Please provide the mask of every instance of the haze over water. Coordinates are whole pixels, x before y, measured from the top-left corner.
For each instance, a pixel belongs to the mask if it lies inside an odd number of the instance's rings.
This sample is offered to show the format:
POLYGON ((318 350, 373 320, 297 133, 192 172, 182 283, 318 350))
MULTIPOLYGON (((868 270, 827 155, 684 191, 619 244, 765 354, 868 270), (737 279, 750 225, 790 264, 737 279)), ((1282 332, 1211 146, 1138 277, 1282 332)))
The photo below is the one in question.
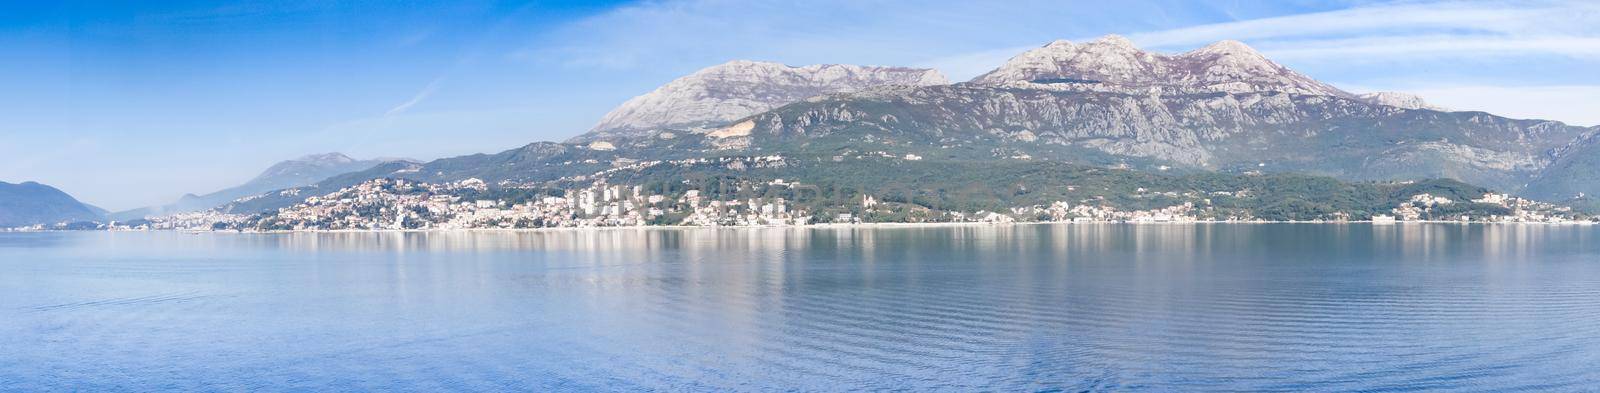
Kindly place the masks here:
POLYGON ((781 390, 898 389, 915 390, 1462 390, 1466 391, 1587 390, 1600 378, 1600 227, 1493 225, 1114 225, 1106 224, 905 228, 671 229, 534 232, 218 234, 81 232, 0 234, 0 391, 22 390, 781 390))

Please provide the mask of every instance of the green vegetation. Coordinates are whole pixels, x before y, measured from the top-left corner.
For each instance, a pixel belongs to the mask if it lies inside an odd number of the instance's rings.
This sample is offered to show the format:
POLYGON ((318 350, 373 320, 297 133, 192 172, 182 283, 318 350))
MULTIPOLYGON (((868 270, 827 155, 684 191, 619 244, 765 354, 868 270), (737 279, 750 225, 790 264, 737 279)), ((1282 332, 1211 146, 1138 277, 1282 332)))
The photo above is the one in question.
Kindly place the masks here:
MULTIPOLYGON (((688 166, 662 165, 638 171, 622 171, 609 178, 613 184, 639 184, 652 193, 677 196, 688 190, 699 190, 710 199, 784 198, 814 212, 849 213, 876 221, 937 221, 937 212, 1005 211, 1011 207, 1043 205, 1059 202, 1113 207, 1120 210, 1149 210, 1190 203, 1211 208, 1219 218, 1231 217, 1276 220, 1366 219, 1387 212, 1417 194, 1430 194, 1463 202, 1483 196, 1489 190, 1452 180, 1433 180, 1406 183, 1386 182, 1349 183, 1326 177, 1289 174, 1240 175, 1213 173, 1164 174, 1042 161, 913 161, 873 157, 853 157, 838 163, 830 157, 798 157, 786 159, 783 166, 752 168, 718 162, 688 166), (870 217, 859 208, 863 197, 869 195, 890 206, 870 217), (786 187, 761 186, 779 179, 802 185, 786 187)), ((1461 203, 1436 214, 1505 214, 1503 207, 1461 203)))

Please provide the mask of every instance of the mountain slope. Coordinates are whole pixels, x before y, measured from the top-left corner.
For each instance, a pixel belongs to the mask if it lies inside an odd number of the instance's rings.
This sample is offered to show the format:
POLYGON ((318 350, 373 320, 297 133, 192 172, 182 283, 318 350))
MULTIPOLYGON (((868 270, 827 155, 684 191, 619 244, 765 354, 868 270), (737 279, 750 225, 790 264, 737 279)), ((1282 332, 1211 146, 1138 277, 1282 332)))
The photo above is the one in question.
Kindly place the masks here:
POLYGON ((1600 195, 1600 125, 1591 128, 1588 134, 1571 145, 1563 148, 1555 161, 1526 187, 1525 194, 1530 197, 1546 200, 1557 201, 1579 199, 1590 200, 1586 203, 1600 207, 1600 203, 1593 202, 1594 198, 1600 195))
POLYGON ((1440 111, 1449 111, 1444 108, 1433 106, 1420 97, 1412 94, 1396 92, 1375 92, 1373 93, 1362 94, 1356 97, 1363 101, 1373 104, 1391 106, 1406 109, 1424 109, 1440 111))
POLYGON ((949 83, 938 71, 929 69, 843 65, 814 65, 795 67, 770 62, 733 61, 704 69, 672 81, 647 94, 632 98, 605 115, 589 133, 574 139, 577 143, 609 138, 636 137, 657 130, 681 130, 722 125, 731 121, 816 95, 855 91, 884 85, 936 85, 949 83))
POLYGON ((1242 43, 1221 43, 1177 56, 1147 54, 1113 38, 1080 45, 1058 42, 1015 58, 999 69, 964 85, 888 88, 814 98, 750 117, 725 130, 708 133, 707 145, 731 150, 846 149, 901 151, 943 156, 954 152, 991 158, 1052 159, 1099 164, 1143 161, 1153 168, 1167 166, 1200 170, 1298 172, 1333 176, 1348 180, 1391 180, 1453 178, 1506 191, 1518 191, 1552 164, 1579 151, 1567 147, 1590 130, 1551 121, 1509 119, 1480 112, 1445 112, 1350 95, 1254 56, 1242 43), (1250 61, 1221 60, 1227 56, 1244 56, 1250 61))
POLYGON ((218 207, 222 213, 251 214, 275 209, 291 205, 310 196, 325 194, 369 180, 381 178, 395 178, 434 182, 444 182, 474 178, 495 182, 510 180, 522 182, 555 180, 565 176, 591 174, 612 167, 621 157, 617 151, 606 149, 592 149, 585 146, 550 142, 539 142, 494 154, 477 154, 439 159, 425 163, 395 161, 382 164, 363 170, 333 176, 315 183, 245 197, 218 207))
POLYGON ((278 189, 313 183, 334 175, 363 170, 387 161, 382 159, 368 160, 355 160, 341 153, 329 153, 309 155, 292 160, 280 162, 270 167, 245 184, 222 191, 232 193, 243 192, 247 195, 268 190, 278 189))
POLYGON ((709 144, 767 150, 847 148, 915 153, 934 157, 955 154, 1002 159, 1019 156, 1082 162, 1096 154, 1151 161, 1151 166, 1165 165, 1208 170, 1303 172, 1358 180, 1448 177, 1502 189, 1518 187, 1550 162, 1547 154, 1584 130, 1551 122, 1507 119, 1476 112, 1449 113, 1382 106, 1344 98, 1276 93, 1185 95, 1154 97, 1111 93, 977 88, 970 86, 942 86, 831 97, 788 106, 748 119, 749 135, 716 139, 709 144))
POLYGON ((35 182, 25 182, 18 184, 0 182, 0 228, 67 222, 100 220, 103 216, 105 211, 78 201, 69 195, 55 188, 35 182))

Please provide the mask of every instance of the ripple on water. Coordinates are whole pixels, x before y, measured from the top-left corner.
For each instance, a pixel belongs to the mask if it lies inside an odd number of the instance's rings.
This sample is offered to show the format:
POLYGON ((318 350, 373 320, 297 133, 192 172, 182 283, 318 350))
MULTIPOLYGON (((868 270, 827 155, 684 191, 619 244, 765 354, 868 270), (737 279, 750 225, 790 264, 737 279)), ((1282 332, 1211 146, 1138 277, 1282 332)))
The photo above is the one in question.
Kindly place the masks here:
POLYGON ((631 231, 383 235, 185 236, 158 234, 0 236, 0 261, 28 277, 0 276, 0 303, 8 313, 0 328, 0 390, 605 390, 986 390, 1511 391, 1586 390, 1599 378, 1600 321, 1600 255, 1591 228, 1412 227, 1225 225, 1217 226, 1059 226, 707 231, 631 231))

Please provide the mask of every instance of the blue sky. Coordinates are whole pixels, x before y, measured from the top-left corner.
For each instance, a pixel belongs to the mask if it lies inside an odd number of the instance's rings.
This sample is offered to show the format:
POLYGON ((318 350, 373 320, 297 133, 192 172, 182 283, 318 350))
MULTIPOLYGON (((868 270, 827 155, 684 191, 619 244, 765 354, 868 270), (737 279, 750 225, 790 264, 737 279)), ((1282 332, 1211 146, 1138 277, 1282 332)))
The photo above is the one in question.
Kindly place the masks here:
POLYGON ((561 140, 585 131, 612 106, 698 68, 734 59, 770 60, 793 64, 840 63, 936 67, 960 81, 992 68, 1018 52, 1057 39, 1084 40, 1111 33, 1126 35, 1149 50, 1184 51, 1219 39, 1238 39, 1303 72, 1352 91, 1397 90, 1418 93, 1440 106, 1591 125, 1600 121, 1600 2, 1144 1, 818 1, 444 2, 40 2, 0 1, 0 181, 44 181, 103 208, 120 209, 167 202, 187 192, 202 193, 241 183, 274 162, 311 153, 338 151, 358 157, 400 156, 424 159, 508 149, 534 141, 561 140))

